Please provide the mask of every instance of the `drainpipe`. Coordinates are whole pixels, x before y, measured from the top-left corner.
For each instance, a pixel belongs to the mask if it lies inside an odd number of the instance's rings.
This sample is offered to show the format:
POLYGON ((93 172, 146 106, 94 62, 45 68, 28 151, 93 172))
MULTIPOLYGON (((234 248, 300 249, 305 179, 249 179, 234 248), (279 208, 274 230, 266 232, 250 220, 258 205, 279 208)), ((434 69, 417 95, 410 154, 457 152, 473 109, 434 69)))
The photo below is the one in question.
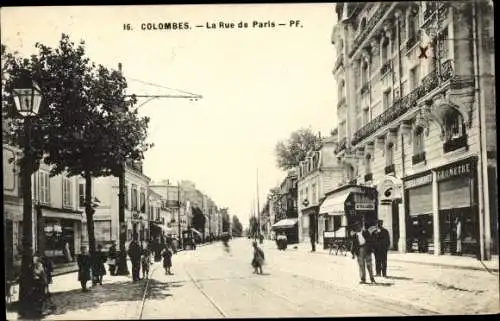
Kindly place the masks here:
POLYGON ((479 131, 480 135, 479 144, 478 170, 479 206, 479 227, 480 233, 479 237, 480 249, 480 260, 490 260, 490 225, 489 210, 487 207, 489 203, 487 165, 485 135, 487 134, 482 130, 485 126, 484 121, 484 117, 481 110, 482 106, 480 82, 481 72, 479 56, 478 20, 477 11, 477 3, 473 3, 472 6, 473 47, 474 63, 474 72, 476 76, 474 88, 474 96, 477 97, 477 105, 479 131))

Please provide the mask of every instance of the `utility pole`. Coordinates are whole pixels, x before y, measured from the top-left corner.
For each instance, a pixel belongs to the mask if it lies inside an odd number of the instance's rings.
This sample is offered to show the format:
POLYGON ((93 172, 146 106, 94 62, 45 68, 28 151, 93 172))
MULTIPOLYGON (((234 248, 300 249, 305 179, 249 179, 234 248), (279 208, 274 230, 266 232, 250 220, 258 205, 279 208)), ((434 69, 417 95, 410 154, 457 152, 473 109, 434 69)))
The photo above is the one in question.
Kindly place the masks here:
POLYGON ((259 240, 261 236, 261 220, 259 198, 259 189, 258 168, 257 169, 257 204, 258 226, 258 236, 259 240))
POLYGON ((182 249, 183 247, 183 243, 181 233, 181 208, 180 189, 180 184, 178 180, 177 185, 177 189, 178 207, 178 230, 179 244, 182 249))

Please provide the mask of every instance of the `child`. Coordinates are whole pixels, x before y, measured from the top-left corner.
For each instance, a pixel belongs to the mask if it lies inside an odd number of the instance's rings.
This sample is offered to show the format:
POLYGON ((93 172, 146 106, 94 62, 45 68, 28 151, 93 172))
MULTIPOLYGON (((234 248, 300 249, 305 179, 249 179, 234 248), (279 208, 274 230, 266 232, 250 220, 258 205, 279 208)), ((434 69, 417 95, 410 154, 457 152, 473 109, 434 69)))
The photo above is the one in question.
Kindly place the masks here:
POLYGON ((165 269, 167 275, 172 275, 170 269, 172 265, 172 253, 169 246, 166 246, 162 253, 163 261, 163 266, 165 269))
POLYGON ((263 274, 262 270, 262 266, 264 263, 264 253, 262 249, 258 247, 257 243, 255 240, 253 243, 254 250, 254 254, 252 262, 252 266, 254 267, 254 273, 263 274))
POLYGON ((143 279, 147 279, 149 275, 149 268, 151 264, 151 253, 149 249, 145 249, 141 259, 142 270, 143 274, 143 279))

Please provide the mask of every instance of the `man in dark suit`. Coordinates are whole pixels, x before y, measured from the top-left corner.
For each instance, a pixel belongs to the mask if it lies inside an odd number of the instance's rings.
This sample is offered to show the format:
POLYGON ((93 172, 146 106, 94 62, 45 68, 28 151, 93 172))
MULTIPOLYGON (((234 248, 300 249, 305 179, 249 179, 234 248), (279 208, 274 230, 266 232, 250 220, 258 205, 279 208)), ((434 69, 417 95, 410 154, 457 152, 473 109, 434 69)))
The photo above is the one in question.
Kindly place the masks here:
POLYGON ((352 244, 351 251, 353 260, 356 256, 359 268, 360 278, 361 279, 360 283, 366 283, 366 269, 368 270, 371 282, 375 284, 372 267, 372 260, 371 256, 373 251, 373 235, 366 230, 362 228, 361 224, 357 223, 354 227, 354 232, 352 235, 352 244))
POLYGON ((387 276, 386 271, 387 273, 387 257, 388 251, 390 247, 390 239, 389 232, 383 226, 383 220, 378 220, 378 226, 376 234, 375 254, 376 268, 376 276, 380 276, 382 272, 383 277, 387 276))
POLYGON ((133 239, 129 245, 128 252, 132 265, 132 277, 134 282, 140 280, 140 263, 142 251, 142 248, 138 241, 138 235, 134 232, 133 239))

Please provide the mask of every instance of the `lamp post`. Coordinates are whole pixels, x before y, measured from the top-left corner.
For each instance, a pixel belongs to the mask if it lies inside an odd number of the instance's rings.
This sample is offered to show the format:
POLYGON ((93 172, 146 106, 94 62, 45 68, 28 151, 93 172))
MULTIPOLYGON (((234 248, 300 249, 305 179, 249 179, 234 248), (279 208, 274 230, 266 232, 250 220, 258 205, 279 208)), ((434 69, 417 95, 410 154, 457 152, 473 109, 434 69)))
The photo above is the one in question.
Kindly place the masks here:
POLYGON ((20 305, 19 314, 24 316, 33 311, 33 305, 29 297, 30 288, 32 287, 31 265, 33 261, 33 216, 31 182, 31 177, 34 171, 34 159, 31 148, 31 138, 32 118, 37 116, 41 102, 42 97, 40 88, 35 82, 24 79, 23 83, 19 82, 20 88, 13 89, 13 98, 17 110, 24 120, 24 125, 23 157, 21 161, 21 177, 22 185, 23 207, 22 261, 20 284, 20 305))

